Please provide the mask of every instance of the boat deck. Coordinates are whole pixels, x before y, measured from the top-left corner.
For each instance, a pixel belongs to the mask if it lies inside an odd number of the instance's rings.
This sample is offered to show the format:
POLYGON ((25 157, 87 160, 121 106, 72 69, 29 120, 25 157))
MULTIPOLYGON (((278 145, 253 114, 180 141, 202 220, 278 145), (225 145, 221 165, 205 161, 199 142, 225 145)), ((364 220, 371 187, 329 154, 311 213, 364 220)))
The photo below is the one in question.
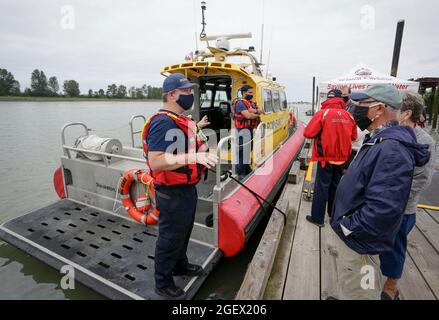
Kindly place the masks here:
MULTIPOLYGON (((0 238, 55 268, 59 270, 65 265, 72 265, 75 270, 75 279, 108 298, 115 299, 161 299, 154 291, 154 258, 155 242, 157 238, 157 229, 153 227, 147 227, 130 220, 66 200, 63 200, 7 222, 0 226, 0 238)), ((191 240, 188 249, 188 257, 191 262, 203 265, 206 274, 201 277, 175 277, 176 284, 184 289, 186 293, 185 299, 191 299, 222 255, 218 249, 196 241, 191 240)))
MULTIPOLYGON (((302 199, 303 191, 304 172, 302 171, 298 185, 288 184, 284 193, 289 201, 289 210, 288 221, 283 232, 268 282, 264 294, 264 299, 307 300, 327 299, 329 295, 336 298, 339 291, 339 279, 337 253, 337 246, 334 241, 335 234, 331 231, 327 220, 324 228, 319 228, 307 222, 304 218, 311 213, 311 202, 302 199)), ((400 287, 401 298, 405 300, 437 300, 439 296, 439 211, 418 209, 416 225, 408 237, 408 249, 403 276, 399 283, 400 287)), ((437 189, 433 194, 431 187, 421 199, 425 200, 438 201, 432 195, 437 194, 437 189)), ((437 172, 432 187, 439 184, 439 175, 437 172)))

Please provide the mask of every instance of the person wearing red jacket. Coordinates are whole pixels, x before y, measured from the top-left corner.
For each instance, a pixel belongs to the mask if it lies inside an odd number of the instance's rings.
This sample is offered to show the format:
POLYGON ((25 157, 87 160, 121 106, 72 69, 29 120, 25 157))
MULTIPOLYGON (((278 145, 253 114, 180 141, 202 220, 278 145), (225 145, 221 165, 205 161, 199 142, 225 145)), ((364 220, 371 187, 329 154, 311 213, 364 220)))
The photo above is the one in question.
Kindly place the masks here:
POLYGON ((320 227, 324 226, 325 207, 327 203, 327 211, 329 216, 331 216, 332 205, 337 187, 349 160, 352 152, 352 142, 357 140, 357 129, 356 124, 351 114, 345 110, 346 104, 342 97, 342 91, 335 89, 328 92, 328 99, 322 103, 322 107, 313 117, 308 124, 304 132, 304 136, 309 139, 314 139, 311 161, 318 161, 311 215, 306 217, 308 221, 320 227))

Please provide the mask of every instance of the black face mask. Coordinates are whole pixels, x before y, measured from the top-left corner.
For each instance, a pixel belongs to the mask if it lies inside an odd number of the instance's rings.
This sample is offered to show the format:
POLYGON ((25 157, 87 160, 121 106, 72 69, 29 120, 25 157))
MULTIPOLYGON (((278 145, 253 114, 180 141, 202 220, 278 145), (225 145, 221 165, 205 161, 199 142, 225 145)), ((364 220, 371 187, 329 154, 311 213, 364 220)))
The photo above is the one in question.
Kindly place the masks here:
POLYGON ((190 110, 194 102, 194 94, 190 94, 186 95, 180 94, 179 99, 175 102, 185 110, 190 110))
POLYGON ((370 108, 366 107, 355 106, 353 114, 354 119, 357 125, 360 129, 362 131, 366 130, 370 125, 373 121, 368 118, 368 113, 369 109, 370 108))
POLYGON ((345 103, 346 103, 350 100, 349 96, 344 96, 342 97, 345 103))

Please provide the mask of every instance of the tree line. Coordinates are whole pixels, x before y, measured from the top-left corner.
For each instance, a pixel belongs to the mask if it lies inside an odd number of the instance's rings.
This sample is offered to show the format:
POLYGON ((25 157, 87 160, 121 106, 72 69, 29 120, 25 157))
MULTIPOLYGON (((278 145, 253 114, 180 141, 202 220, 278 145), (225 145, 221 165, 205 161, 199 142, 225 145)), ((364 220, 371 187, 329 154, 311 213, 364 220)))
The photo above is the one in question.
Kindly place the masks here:
POLYGON ((65 80, 61 91, 57 76, 52 76, 48 78, 42 70, 35 69, 31 75, 31 83, 30 88, 26 88, 21 92, 20 83, 14 78, 12 73, 5 69, 0 68, 0 96, 18 96, 41 97, 79 97, 98 98, 133 99, 162 99, 162 88, 158 87, 154 87, 146 84, 141 87, 133 87, 128 88, 124 85, 118 85, 114 84, 108 85, 106 90, 102 89, 95 91, 89 89, 87 95, 82 95, 77 81, 73 80, 65 80))

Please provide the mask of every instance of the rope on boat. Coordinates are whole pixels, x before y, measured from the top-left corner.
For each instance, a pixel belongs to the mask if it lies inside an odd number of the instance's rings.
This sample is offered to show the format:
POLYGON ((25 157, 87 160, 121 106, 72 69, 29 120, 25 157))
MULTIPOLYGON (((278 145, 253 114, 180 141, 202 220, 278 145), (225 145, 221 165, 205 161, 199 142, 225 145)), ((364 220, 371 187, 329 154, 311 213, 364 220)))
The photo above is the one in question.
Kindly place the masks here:
MULTIPOLYGON (((278 208, 273 204, 258 194, 243 183, 238 179, 235 178, 230 170, 225 172, 224 173, 224 178, 220 180, 226 180, 224 179, 230 178, 250 192, 253 196, 255 196, 258 201, 266 214, 266 211, 261 202, 262 201, 267 204, 272 208, 282 214, 284 219, 283 218, 284 226, 286 225, 287 218, 287 214, 283 211, 278 208)), ((208 170, 216 174, 216 171, 212 169, 208 170)))

